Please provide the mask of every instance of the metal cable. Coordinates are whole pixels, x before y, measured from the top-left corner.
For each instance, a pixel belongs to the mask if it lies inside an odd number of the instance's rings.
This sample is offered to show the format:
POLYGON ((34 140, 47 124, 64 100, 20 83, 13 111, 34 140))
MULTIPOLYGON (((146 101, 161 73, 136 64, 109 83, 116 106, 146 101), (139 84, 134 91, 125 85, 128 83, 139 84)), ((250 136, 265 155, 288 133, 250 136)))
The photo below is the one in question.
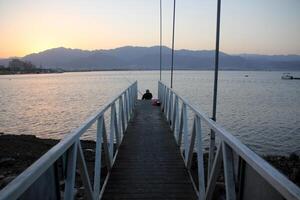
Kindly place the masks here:
POLYGON ((174 60, 174 44, 175 28, 175 14, 176 0, 174 0, 173 13, 173 25, 172 40, 172 51, 171 66, 171 81, 170 88, 173 88, 173 76, 174 60))
POLYGON ((162 0, 160 0, 160 80, 161 82, 162 74, 162 0))
POLYGON ((221 0, 218 0, 217 11, 217 17, 216 34, 216 41, 215 58, 215 65, 214 82, 214 86, 213 103, 213 107, 212 120, 216 121, 216 115, 217 97, 218 81, 218 77, 219 59, 219 49, 220 31, 220 20, 221 4, 221 0))

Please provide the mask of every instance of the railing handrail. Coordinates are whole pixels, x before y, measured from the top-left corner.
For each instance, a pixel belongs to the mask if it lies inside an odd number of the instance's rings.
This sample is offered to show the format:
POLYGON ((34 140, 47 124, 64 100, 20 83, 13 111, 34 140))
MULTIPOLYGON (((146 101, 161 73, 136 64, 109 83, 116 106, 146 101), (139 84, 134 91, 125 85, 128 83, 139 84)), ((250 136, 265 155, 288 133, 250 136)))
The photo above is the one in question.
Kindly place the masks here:
MULTIPOLYGON (((94 114, 90 117, 79 127, 74 130, 60 141, 59 143, 54 146, 47 152, 43 155, 29 167, 19 175, 4 188, 0 192, 0 200, 5 199, 16 199, 26 191, 44 172, 76 142, 85 131, 91 127, 95 123, 97 119, 104 115, 105 112, 121 97, 134 86, 138 87, 137 86, 137 81, 133 83, 116 96, 112 98, 104 105, 94 114)), ((137 94, 133 94, 136 95, 137 98, 137 94)))
POLYGON ((168 90, 172 92, 175 96, 182 101, 182 103, 189 107, 193 112, 197 116, 201 118, 209 127, 212 130, 220 136, 221 140, 225 142, 255 170, 258 173, 271 185, 287 199, 300 199, 300 190, 298 186, 297 186, 262 158, 255 153, 239 140, 230 133, 223 128, 214 121, 208 117, 200 109, 196 109, 191 103, 181 96, 175 91, 169 87, 161 81, 158 82, 168 90))

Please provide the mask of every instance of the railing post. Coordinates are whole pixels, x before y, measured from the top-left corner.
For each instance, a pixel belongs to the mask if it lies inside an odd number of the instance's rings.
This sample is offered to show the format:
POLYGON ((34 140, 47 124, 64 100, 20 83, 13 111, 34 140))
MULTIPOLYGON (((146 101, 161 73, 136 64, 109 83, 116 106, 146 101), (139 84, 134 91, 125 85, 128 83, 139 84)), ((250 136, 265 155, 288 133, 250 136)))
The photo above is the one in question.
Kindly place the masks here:
POLYGON ((181 108, 180 121, 178 135, 177 142, 178 146, 181 146, 182 141, 182 137, 184 129, 183 130, 184 122, 184 115, 183 117, 184 113, 183 115, 184 111, 184 107, 183 104, 185 103, 182 103, 181 108))
POLYGON ((81 145, 81 143, 79 140, 78 145, 78 161, 80 173, 82 179, 83 185, 85 189, 87 197, 88 200, 93 200, 94 198, 93 192, 89 176, 85 160, 83 152, 81 145))
POLYGON ((199 200, 204 200, 205 198, 205 180, 204 167, 203 154, 202 139, 202 135, 201 120, 199 116, 196 116, 196 129, 197 147, 197 159, 198 171, 198 175, 199 189, 198 187, 199 193, 199 200))
POLYGON ((166 115, 167 111, 167 104, 168 90, 166 86, 165 85, 164 99, 164 107, 163 112, 164 110, 164 115, 166 115))
POLYGON ((130 102, 131 104, 130 99, 130 88, 128 88, 127 93, 127 97, 128 111, 128 120, 130 120, 131 116, 131 106, 130 102))
POLYGON ((211 200, 213 196, 213 194, 215 187, 217 179, 221 169, 222 159, 223 161, 222 150, 222 145, 220 144, 217 149, 217 152, 215 157, 214 160, 212 167, 211 172, 207 177, 208 182, 207 183, 206 196, 206 200, 211 200))
POLYGON ((135 91, 136 95, 135 99, 137 102, 138 96, 138 83, 136 81, 136 93, 135 91))
POLYGON ((192 164, 193 156, 194 148, 195 144, 196 136, 197 133, 195 132, 197 131, 196 128, 197 124, 196 126, 197 120, 195 115, 194 119, 193 126, 191 134, 191 138, 190 143, 188 154, 187 160, 187 164, 186 165, 188 170, 190 170, 192 164))
POLYGON ((78 141, 76 141, 70 148, 67 152, 67 171, 65 183, 65 188, 64 199, 74 199, 74 193, 75 179, 76 169, 77 151, 78 141))
POLYGON ((123 103, 124 111, 123 116, 124 114, 125 129, 126 130, 128 123, 128 113, 127 115, 128 111, 126 97, 126 92, 125 92, 122 97, 123 99, 123 103))
POLYGON ((95 200, 98 199, 98 196, 100 192, 101 171, 101 166, 102 148, 102 138, 104 122, 103 117, 102 115, 97 121, 97 133, 95 154, 95 158, 94 175, 94 198, 95 200))
POLYGON ((133 99, 134 96, 133 91, 133 87, 130 87, 130 109, 131 113, 130 113, 132 116, 134 103, 134 97, 133 99))
POLYGON ((169 107, 168 111, 169 109, 168 118, 170 124, 171 126, 173 122, 172 121, 173 106, 173 93, 171 90, 170 92, 169 107))
POLYGON ((113 105, 115 106, 113 106, 114 108, 114 112, 113 117, 114 117, 112 122, 110 123, 113 123, 114 127, 114 129, 117 145, 117 149, 121 143, 121 140, 120 127, 118 124, 117 114, 115 102, 113 105))
POLYGON ((173 117, 172 121, 173 121, 171 129, 172 130, 174 134, 176 139, 177 139, 176 136, 177 138, 177 133, 176 129, 178 125, 178 97, 175 93, 174 107, 173 110, 173 114, 172 118, 173 117))
POLYGON ((167 100, 168 96, 168 90, 166 86, 165 91, 164 104, 164 116, 166 116, 167 110, 167 104, 168 98, 167 100))
POLYGON ((115 102, 113 102, 112 106, 111 104, 111 109, 110 126, 110 135, 109 152, 110 159, 111 161, 113 160, 114 150, 114 144, 115 130, 116 132, 114 123, 115 115, 115 102))
POLYGON ((109 149, 107 135, 106 130, 104 117, 102 116, 97 120, 101 120, 102 126, 101 132, 102 132, 103 145, 104 155, 105 153, 106 164, 108 171, 111 169, 112 164, 112 160, 110 158, 109 149))
POLYGON ((161 104, 161 111, 164 111, 165 103, 165 86, 161 84, 161 100, 160 98, 161 104))
POLYGON ((157 87, 158 91, 157 89, 158 93, 158 99, 161 100, 160 95, 160 82, 158 82, 158 89, 157 87))
POLYGON ((123 102, 123 98, 124 97, 120 96, 119 101, 119 130, 121 138, 122 138, 122 134, 123 136, 125 132, 125 124, 124 113, 123 102))
POLYGON ((128 123, 130 118, 130 114, 129 99, 129 91, 127 90, 125 94, 126 96, 125 100, 126 106, 127 121, 127 125, 128 123))
POLYGON ((184 142, 184 149, 185 161, 187 165, 188 153, 188 145, 189 147, 188 142, 188 125, 187 112, 187 108, 185 102, 183 105, 183 126, 184 142))
POLYGON ((169 118, 169 110, 170 106, 169 108, 170 100, 170 89, 167 89, 166 105, 166 109, 165 116, 169 122, 168 116, 169 118))
POLYGON ((132 100, 131 87, 129 87, 128 90, 128 98, 129 112, 129 119, 130 119, 132 111, 132 100))
POLYGON ((211 172, 214 160, 215 148, 215 134, 213 130, 210 130, 210 137, 209 150, 208 165, 208 176, 210 176, 210 172, 211 172))
POLYGON ((226 199, 230 200, 234 200, 236 199, 235 182, 234 170, 233 161, 233 153, 231 148, 223 141, 222 143, 223 159, 224 171, 225 183, 226 195, 226 199))

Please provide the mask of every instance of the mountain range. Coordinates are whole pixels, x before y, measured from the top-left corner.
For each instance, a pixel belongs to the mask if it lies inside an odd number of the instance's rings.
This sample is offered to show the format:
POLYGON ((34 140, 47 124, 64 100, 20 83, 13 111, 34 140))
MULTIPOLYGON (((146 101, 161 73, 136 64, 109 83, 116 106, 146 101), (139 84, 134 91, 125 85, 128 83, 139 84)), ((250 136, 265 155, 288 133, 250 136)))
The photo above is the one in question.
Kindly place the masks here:
MULTIPOLYGON (((90 50, 73 49, 61 47, 47 50, 37 53, 30 54, 20 58, 19 59, 32 62, 33 64, 47 68, 60 68, 67 71, 70 70, 150 70, 159 69, 159 46, 147 47, 124 46, 124 47, 106 50, 90 50)), ((247 54, 230 55, 220 51, 220 69, 223 70, 300 70, 300 55, 269 55, 247 54)), ((190 50, 182 49, 180 50, 175 50, 174 57, 174 68, 182 70, 210 70, 214 68, 215 50, 190 50)), ((162 49, 162 65, 163 69, 169 69, 171 64, 171 49, 165 46, 162 49)), ((0 65, 4 65, 6 66, 11 58, 0 59, 0 65)))

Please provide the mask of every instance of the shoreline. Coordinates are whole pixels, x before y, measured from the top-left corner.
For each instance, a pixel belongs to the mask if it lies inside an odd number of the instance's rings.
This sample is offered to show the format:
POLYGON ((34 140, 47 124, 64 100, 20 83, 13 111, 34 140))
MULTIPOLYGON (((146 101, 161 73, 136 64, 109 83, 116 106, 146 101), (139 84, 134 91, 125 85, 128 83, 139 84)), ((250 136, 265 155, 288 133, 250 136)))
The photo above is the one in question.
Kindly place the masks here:
MULTIPOLYGON (((159 69, 117 69, 111 68, 113 69, 94 69, 74 70, 68 70, 49 72, 41 72, 37 73, 33 72, 25 73, 17 73, 19 72, 13 73, 0 73, 0 75, 23 75, 30 74, 28 75, 45 74, 58 74, 67 73, 86 72, 106 72, 113 71, 111 72, 118 71, 127 72, 138 71, 136 72, 145 71, 159 71, 159 69)), ((281 69, 279 70, 257 69, 256 70, 252 69, 219 69, 219 71, 224 72, 235 72, 233 71, 240 72, 300 72, 300 69, 292 70, 281 69)), ((188 68, 182 69, 180 68, 173 71, 214 71, 214 69, 208 69, 210 68, 204 69, 196 69, 188 68)), ((167 72, 170 70, 168 69, 162 69, 162 72, 167 72)))
MULTIPOLYGON (((59 140, 51 139, 45 139, 39 138, 33 135, 12 135, 1 133, 0 134, 0 190, 4 187, 17 176, 32 164, 38 159, 52 147, 59 142, 59 140)), ((263 158, 282 173, 289 179, 293 182, 300 187, 300 155, 292 154, 289 156, 273 155, 269 155, 263 156, 263 158)), ((83 150, 89 173, 91 177, 89 178, 93 179, 92 174, 93 174, 95 151, 95 141, 85 140, 81 140, 83 150)), ((101 168, 103 179, 106 172, 106 167, 103 160, 101 168)), ((192 169, 197 170, 196 162, 194 162, 192 169)), ((77 179, 76 184, 80 188, 80 179, 77 179)), ((204 159, 208 156, 204 153, 204 159)), ((78 191, 79 195, 80 193, 79 189, 78 191)))

